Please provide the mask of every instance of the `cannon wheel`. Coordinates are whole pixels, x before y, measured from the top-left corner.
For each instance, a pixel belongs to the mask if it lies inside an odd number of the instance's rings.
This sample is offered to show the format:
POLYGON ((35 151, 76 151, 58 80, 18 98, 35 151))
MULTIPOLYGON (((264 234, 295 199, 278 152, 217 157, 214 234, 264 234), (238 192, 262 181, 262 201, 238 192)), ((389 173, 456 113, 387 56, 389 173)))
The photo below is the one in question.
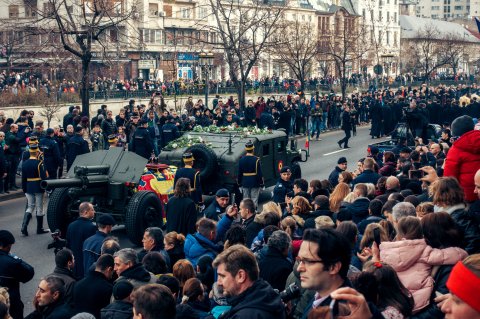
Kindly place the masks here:
POLYGON ((196 144, 189 147, 185 152, 191 152, 195 160, 194 163, 194 168, 199 169, 200 171, 200 177, 203 181, 207 179, 215 172, 217 165, 217 157, 214 151, 210 148, 205 145, 201 144, 196 144))
POLYGON ((296 179, 298 179, 302 177, 301 167, 297 161, 294 161, 291 166, 291 174, 292 172, 291 179, 292 181, 296 179))
POLYGON ((163 223, 162 216, 162 205, 159 199, 155 193, 151 191, 139 191, 133 195, 128 204, 126 210, 126 222, 125 220, 127 234, 131 242, 137 245, 141 245, 144 232, 147 227, 162 227, 163 223))
POLYGON ((63 238, 65 238, 67 229, 69 224, 74 221, 77 216, 76 214, 74 215, 70 210, 70 206, 71 200, 68 194, 68 187, 62 188, 56 188, 52 193, 49 200, 47 211, 47 220, 49 228, 52 232, 58 229, 60 230, 63 238))

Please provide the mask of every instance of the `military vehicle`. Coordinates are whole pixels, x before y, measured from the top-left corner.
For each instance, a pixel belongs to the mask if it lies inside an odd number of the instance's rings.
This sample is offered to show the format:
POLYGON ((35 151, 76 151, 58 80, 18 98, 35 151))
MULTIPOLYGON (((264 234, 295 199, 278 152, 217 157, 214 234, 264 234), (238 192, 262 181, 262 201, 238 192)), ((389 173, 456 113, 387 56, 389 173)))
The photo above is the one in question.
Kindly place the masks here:
POLYGON ((203 132, 187 132, 179 139, 170 143, 161 152, 157 160, 162 163, 182 167, 182 153, 191 152, 195 158, 194 167, 200 171, 202 190, 205 195, 213 195, 219 188, 225 188, 238 195, 237 177, 239 160, 245 153, 245 143, 249 141, 253 142, 255 146, 254 154, 261 159, 261 166, 266 188, 275 185, 280 175, 280 171, 283 166, 289 166, 292 171, 292 180, 301 177, 301 168, 299 163, 307 160, 307 150, 298 150, 296 140, 288 138, 285 132, 281 130, 267 131, 252 131, 246 130, 237 131, 203 132))
POLYGON ((108 150, 103 150, 77 156, 65 179, 45 180, 41 182, 42 187, 48 190, 52 189, 47 210, 47 219, 49 227, 52 231, 59 229, 65 236, 68 225, 78 217, 80 203, 86 201, 92 203, 97 213, 109 213, 114 217, 118 225, 125 225, 128 237, 135 244, 141 244, 144 231, 147 227, 162 227, 163 205, 157 195, 151 191, 135 191, 147 163, 146 159, 132 152, 125 151, 121 148, 112 148, 108 150))

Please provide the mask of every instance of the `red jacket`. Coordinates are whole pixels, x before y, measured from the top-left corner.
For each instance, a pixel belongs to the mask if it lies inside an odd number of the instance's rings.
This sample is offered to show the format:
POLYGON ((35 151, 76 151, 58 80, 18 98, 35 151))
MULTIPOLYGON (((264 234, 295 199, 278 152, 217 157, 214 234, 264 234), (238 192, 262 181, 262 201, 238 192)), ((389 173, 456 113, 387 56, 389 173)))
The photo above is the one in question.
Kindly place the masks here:
POLYGON ((465 193, 465 200, 469 202, 475 201, 478 197, 474 192, 475 185, 474 184, 474 178, 475 174, 480 168, 480 131, 476 130, 472 130, 462 135, 451 147, 447 155, 444 168, 444 176, 451 176, 457 178, 465 193))

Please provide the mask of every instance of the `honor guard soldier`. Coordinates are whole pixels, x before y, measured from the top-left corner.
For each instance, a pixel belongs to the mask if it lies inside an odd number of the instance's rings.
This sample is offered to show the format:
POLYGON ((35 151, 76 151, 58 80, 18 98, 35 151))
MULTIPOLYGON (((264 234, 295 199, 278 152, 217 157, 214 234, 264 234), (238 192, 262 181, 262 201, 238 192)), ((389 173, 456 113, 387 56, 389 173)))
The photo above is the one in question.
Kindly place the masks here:
POLYGON ((43 219, 44 215, 43 210, 43 197, 44 191, 40 186, 40 182, 48 178, 48 174, 42 161, 38 159, 39 152, 39 148, 38 144, 32 144, 29 146, 30 158, 23 163, 22 168, 22 188, 27 198, 27 207, 22 224, 21 232, 24 236, 28 236, 28 232, 27 228, 32 216, 32 212, 35 211, 37 222, 37 234, 43 234, 49 232, 43 229, 43 219))
POLYGON ((264 186, 264 182, 261 167, 260 159, 254 155, 254 144, 250 141, 245 144, 246 155, 241 158, 239 162, 238 177, 238 185, 242 188, 243 198, 249 198, 253 200, 255 204, 255 207, 258 207, 258 200, 260 192, 260 188, 264 186))
POLYGON ((54 131, 51 127, 46 130, 46 136, 40 140, 39 146, 43 153, 44 166, 48 173, 49 179, 57 179, 58 168, 63 160, 61 156, 59 146, 54 139, 54 131))
POLYGON ((118 138, 115 134, 111 134, 107 137, 108 139, 109 148, 117 147, 118 139, 118 138))
MULTIPOLYGON (((34 135, 27 138, 27 148, 25 148, 25 151, 23 151, 21 159, 23 163, 24 162, 27 161, 30 157, 31 153, 30 155, 29 149, 30 145, 37 145, 39 144, 38 137, 34 135)), ((41 159, 44 156, 41 154, 41 150, 40 150, 37 155, 38 156, 36 157, 41 159)))
POLYGON ((190 179, 191 194, 190 198, 194 201, 198 208, 202 208, 203 211, 204 206, 202 198, 202 191, 200 179, 200 172, 193 168, 194 160, 192 153, 188 152, 183 154, 184 167, 177 170, 174 180, 174 185, 176 185, 177 180, 182 177, 190 179))
POLYGON ((130 150, 143 157, 147 159, 150 159, 152 153, 154 148, 153 141, 147 128, 148 122, 144 119, 139 120, 139 125, 135 131, 131 142, 131 146, 130 150))

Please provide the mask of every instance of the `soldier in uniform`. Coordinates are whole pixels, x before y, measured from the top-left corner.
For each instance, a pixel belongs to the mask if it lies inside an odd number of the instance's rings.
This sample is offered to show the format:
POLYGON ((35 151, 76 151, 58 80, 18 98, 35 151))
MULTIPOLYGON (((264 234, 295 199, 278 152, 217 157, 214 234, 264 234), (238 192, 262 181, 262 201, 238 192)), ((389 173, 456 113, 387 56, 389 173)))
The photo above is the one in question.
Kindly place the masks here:
POLYGON ((264 187, 264 182, 261 167, 260 159, 254 155, 254 144, 250 141, 245 144, 246 155, 241 158, 239 162, 238 177, 238 183, 242 189, 243 199, 248 198, 252 199, 256 207, 258 207, 258 201, 261 187, 264 187))
POLYGON ((283 166, 280 172, 280 177, 275 186, 273 190, 273 201, 277 203, 277 204, 281 204, 285 203, 285 197, 288 193, 293 192, 293 185, 290 179, 291 179, 291 171, 289 167, 287 166, 283 166))
POLYGON ((200 172, 193 168, 194 160, 193 154, 189 152, 183 154, 183 161, 185 165, 183 168, 178 169, 175 175, 174 182, 174 186, 179 178, 188 178, 190 181, 190 188, 191 192, 190 198, 194 201, 196 205, 200 208, 204 207, 202 196, 202 191, 200 179, 200 172))
POLYGON ((162 145, 165 146, 170 142, 174 140, 180 136, 180 134, 177 126, 175 125, 173 116, 169 115, 167 118, 167 122, 163 125, 161 130, 162 140, 162 145))
POLYGON ((107 142, 108 140, 109 148, 117 147, 118 139, 117 135, 113 134, 110 134, 108 137, 107 142))
POLYGON ((46 136, 40 140, 40 149, 42 150, 44 158, 44 165, 48 173, 49 179, 57 179, 58 168, 63 160, 61 156, 59 146, 54 138, 54 131, 51 127, 46 130, 46 136))
POLYGON ((144 119, 139 120, 139 125, 134 134, 131 143, 131 147, 129 147, 129 150, 134 152, 139 155, 147 159, 150 159, 152 153, 154 148, 152 139, 148 130, 147 129, 148 122, 144 119))
POLYGON ((44 191, 40 186, 40 182, 48 178, 48 174, 42 161, 38 159, 39 149, 38 144, 32 144, 29 146, 30 158, 22 164, 22 188, 27 198, 27 207, 22 224, 21 232, 24 236, 28 236, 28 232, 27 228, 32 216, 32 211, 35 210, 37 222, 37 234, 43 234, 49 232, 43 229, 43 219, 44 215, 43 210, 43 197, 44 191))
POLYGON ((89 147, 87 142, 83 138, 83 129, 80 125, 75 128, 75 135, 68 140, 66 148, 67 171, 69 170, 73 163, 77 155, 85 154, 89 152, 89 147))

